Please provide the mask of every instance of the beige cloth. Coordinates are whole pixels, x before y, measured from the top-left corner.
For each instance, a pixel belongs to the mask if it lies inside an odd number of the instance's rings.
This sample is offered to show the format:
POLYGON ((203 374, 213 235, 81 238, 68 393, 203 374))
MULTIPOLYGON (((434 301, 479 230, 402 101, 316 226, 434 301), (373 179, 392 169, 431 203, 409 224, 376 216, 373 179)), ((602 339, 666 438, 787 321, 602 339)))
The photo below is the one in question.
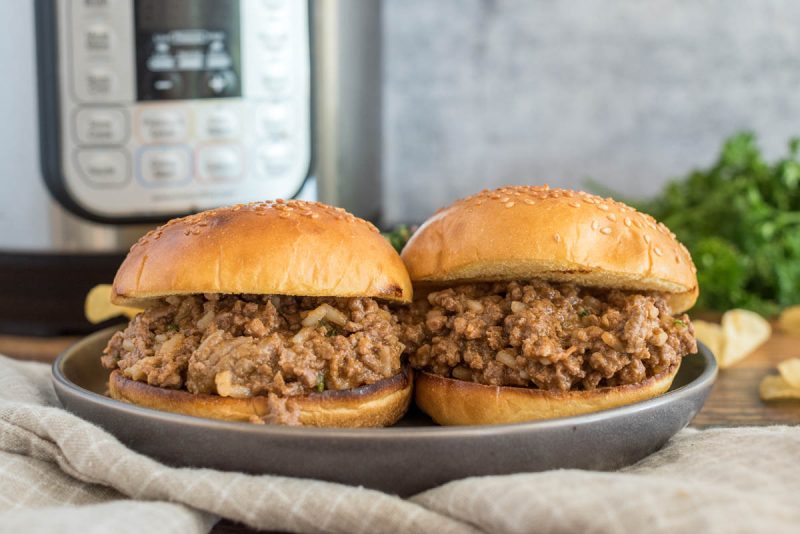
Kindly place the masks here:
POLYGON ((800 427, 747 428, 681 432, 661 451, 618 474, 569 470, 459 480, 405 500, 376 491, 310 480, 167 467, 130 450, 105 431, 61 409, 50 384, 49 366, 0 358, 0 531, 15 532, 206 532, 222 516, 256 528, 285 531, 376 532, 466 532, 483 530, 497 532, 800 532, 800 427))

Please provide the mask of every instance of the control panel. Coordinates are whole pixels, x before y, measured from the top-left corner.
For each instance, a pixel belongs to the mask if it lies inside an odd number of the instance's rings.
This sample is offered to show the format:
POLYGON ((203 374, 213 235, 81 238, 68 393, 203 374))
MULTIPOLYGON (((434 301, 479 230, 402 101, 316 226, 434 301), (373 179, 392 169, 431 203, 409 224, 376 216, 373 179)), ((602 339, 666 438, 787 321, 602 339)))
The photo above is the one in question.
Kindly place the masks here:
POLYGON ((50 0, 56 37, 51 44, 55 66, 57 131, 58 176, 46 176, 52 190, 61 191, 77 208, 95 218, 106 219, 167 216, 220 205, 259 199, 296 196, 308 175, 311 157, 311 125, 309 23, 308 1, 299 0, 50 0))

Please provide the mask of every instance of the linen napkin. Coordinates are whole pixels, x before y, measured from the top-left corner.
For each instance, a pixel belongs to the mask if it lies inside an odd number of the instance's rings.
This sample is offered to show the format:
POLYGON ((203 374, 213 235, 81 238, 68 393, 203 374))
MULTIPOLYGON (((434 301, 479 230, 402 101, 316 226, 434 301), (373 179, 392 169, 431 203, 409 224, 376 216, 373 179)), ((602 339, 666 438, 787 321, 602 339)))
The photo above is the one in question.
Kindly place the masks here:
POLYGON ((570 470, 462 479, 406 499, 376 491, 312 480, 168 467, 127 448, 108 433, 61 408, 51 387, 49 366, 0 357, 0 532, 207 532, 222 516, 258 529, 311 532, 545 532, 656 532, 693 531, 716 532, 797 532, 800 527, 800 427, 747 428, 682 431, 661 450, 635 465, 616 473, 570 470))

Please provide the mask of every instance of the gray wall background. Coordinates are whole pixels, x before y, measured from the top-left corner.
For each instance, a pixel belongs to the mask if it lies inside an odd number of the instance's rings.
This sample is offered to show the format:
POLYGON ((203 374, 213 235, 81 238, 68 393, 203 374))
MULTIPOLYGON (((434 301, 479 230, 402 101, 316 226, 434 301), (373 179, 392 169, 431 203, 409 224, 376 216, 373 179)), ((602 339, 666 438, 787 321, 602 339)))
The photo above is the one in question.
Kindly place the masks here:
POLYGON ((509 184, 540 183, 581 188, 589 176, 636 197, 655 193, 667 179, 712 162, 724 137, 743 128, 755 130, 770 157, 782 153, 789 137, 800 134, 800 1, 780 0, 383 0, 383 144, 384 214, 387 223, 423 220, 439 206, 483 188, 509 184))

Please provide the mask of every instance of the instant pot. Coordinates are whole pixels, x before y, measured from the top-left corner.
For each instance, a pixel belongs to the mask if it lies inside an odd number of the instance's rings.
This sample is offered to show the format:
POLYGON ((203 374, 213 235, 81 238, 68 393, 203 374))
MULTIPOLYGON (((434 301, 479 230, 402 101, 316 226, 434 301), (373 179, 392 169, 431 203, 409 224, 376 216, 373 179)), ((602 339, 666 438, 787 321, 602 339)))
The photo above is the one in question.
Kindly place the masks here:
POLYGON ((221 205, 270 198, 312 198, 339 205, 363 217, 376 220, 380 210, 380 3, 349 0, 39 0, 0 3, 0 64, 5 82, 0 87, 0 185, 0 331, 18 333, 60 333, 87 330, 81 307, 87 290, 95 284, 110 281, 130 245, 147 230, 170 218, 221 205))

